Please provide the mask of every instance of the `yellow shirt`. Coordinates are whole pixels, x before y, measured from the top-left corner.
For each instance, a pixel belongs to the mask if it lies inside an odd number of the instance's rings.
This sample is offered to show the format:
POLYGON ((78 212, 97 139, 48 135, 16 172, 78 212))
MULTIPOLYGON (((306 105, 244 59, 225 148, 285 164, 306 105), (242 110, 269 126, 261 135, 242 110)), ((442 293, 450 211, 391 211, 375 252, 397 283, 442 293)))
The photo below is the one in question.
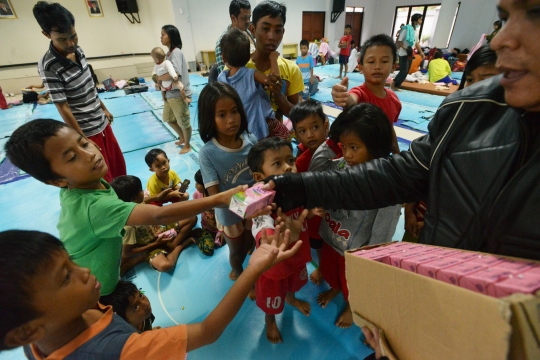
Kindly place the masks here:
MULTIPOLYGON (((283 82, 282 91, 284 95, 289 96, 294 95, 300 93, 304 91, 304 84, 301 72, 298 66, 293 62, 278 56, 278 65, 280 73, 281 78, 283 82)), ((268 95, 271 99, 271 105, 274 111, 278 110, 278 106, 275 102, 271 97, 269 91, 266 91, 268 95)), ((254 62, 250 59, 250 61, 246 64, 246 68, 257 69, 254 62)), ((270 73, 271 69, 264 72, 266 75, 270 73)))
POLYGON ((171 169, 169 172, 169 184, 165 184, 160 181, 155 173, 150 177, 147 183, 147 189, 152 197, 153 196, 158 195, 162 191, 170 187, 171 187, 171 180, 174 188, 176 186, 181 182, 181 180, 175 171, 171 169))
POLYGON ((440 58, 431 60, 429 64, 428 71, 429 80, 431 83, 439 81, 447 76, 451 76, 452 72, 449 63, 444 59, 440 58))

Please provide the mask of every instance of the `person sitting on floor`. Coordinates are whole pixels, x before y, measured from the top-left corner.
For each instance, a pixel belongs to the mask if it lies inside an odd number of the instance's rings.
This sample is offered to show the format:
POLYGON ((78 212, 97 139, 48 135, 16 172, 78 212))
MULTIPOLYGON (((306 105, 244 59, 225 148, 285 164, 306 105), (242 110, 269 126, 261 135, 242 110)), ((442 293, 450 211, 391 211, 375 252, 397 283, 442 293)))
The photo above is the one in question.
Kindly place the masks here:
POLYGON ((451 78, 452 72, 449 64, 447 60, 443 59, 441 50, 437 50, 434 55, 434 58, 430 62, 428 66, 428 78, 431 83, 439 83, 441 82, 447 84, 454 83, 452 84, 457 85, 457 81, 451 78))

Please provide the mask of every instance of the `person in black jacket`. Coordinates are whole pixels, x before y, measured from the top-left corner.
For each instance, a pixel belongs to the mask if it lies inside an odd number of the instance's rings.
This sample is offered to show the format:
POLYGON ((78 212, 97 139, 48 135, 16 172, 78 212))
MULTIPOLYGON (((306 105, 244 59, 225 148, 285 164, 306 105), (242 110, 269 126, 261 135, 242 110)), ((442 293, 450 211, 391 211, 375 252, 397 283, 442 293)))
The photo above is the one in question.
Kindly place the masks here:
POLYGON ((499 15, 505 24, 490 45, 498 55, 497 66, 503 74, 481 82, 451 95, 442 103, 430 125, 428 134, 412 142, 409 150, 385 159, 376 160, 339 172, 289 174, 273 178, 276 194, 275 202, 286 210, 303 204, 308 208, 373 209, 406 202, 425 200, 428 204, 424 228, 419 240, 423 243, 540 260, 540 228, 536 220, 540 211, 540 96, 540 45, 533 39, 540 35, 540 18, 530 15, 529 1, 518 2, 499 0, 499 15))

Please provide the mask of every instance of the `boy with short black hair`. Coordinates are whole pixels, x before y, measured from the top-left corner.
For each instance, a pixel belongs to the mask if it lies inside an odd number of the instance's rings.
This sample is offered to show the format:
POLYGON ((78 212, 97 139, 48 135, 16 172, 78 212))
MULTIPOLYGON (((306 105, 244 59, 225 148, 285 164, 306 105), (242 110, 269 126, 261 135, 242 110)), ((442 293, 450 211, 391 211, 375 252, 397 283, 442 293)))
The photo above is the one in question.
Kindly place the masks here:
MULTIPOLYGON (((276 128, 276 117, 271 105, 270 100, 263 88, 267 84, 268 76, 256 69, 248 68, 245 66, 250 60, 250 42, 247 36, 240 30, 236 28, 231 28, 221 39, 220 48, 221 46, 222 57, 227 69, 221 72, 218 77, 218 81, 229 84, 236 90, 242 101, 246 115, 248 119, 248 130, 257 137, 258 140, 269 136, 277 136, 288 137, 288 132, 282 134, 269 131, 276 128)), ((279 70, 277 60, 280 54, 274 51, 270 56, 270 61, 271 69, 270 74, 279 77, 279 70)))
POLYGON ((6 155, 14 165, 43 183, 61 188, 60 193, 61 208, 59 222, 57 226, 61 238, 72 259, 82 266, 90 267, 101 283, 103 295, 108 295, 113 291, 120 277, 120 265, 122 245, 122 230, 125 225, 164 225, 195 216, 206 209, 218 206, 228 206, 233 195, 246 187, 242 186, 202 199, 173 204, 163 207, 125 202, 119 199, 114 191, 103 178, 108 168, 97 146, 63 123, 49 119, 39 119, 27 123, 15 130, 5 146, 6 155))
MULTIPOLYGON (((391 72, 395 71, 396 51, 396 45, 390 36, 382 34, 371 37, 365 42, 361 48, 359 66, 365 77, 365 83, 355 87, 348 91, 348 78, 346 77, 338 84, 333 85, 332 90, 332 98, 336 105, 346 108, 362 102, 367 102, 378 106, 384 111, 392 123, 397 122, 402 106, 397 96, 392 90, 385 88, 386 81, 391 72)), ((392 150, 393 154, 399 153, 399 148, 396 135, 394 130, 392 150)))
POLYGON ((170 188, 172 191, 165 195, 163 199, 158 201, 147 202, 161 207, 164 203, 170 202, 175 203, 175 202, 184 201, 189 199, 189 195, 187 192, 181 193, 179 191, 182 181, 176 172, 170 168, 170 163, 166 153, 162 149, 154 148, 149 151, 145 156, 145 161, 148 166, 150 171, 154 173, 149 179, 147 183, 147 188, 150 197, 155 197, 163 191, 170 188))
POLYGON ((350 24, 346 24, 344 30, 344 36, 341 37, 338 47, 340 48, 339 62, 340 66, 340 72, 338 78, 341 79, 342 77, 342 72, 344 69, 343 76, 346 76, 348 69, 348 65, 351 47, 352 37, 350 34, 352 27, 350 24))
MULTIPOLYGON (((81 268, 73 262, 60 241, 51 235, 42 232, 16 230, 0 232, 0 282, 0 302, 2 306, 2 320, 0 324, 0 350, 24 346, 24 352, 29 359, 43 359, 54 353, 56 358, 111 358, 124 360, 184 358, 186 353, 216 341, 238 312, 250 290, 259 276, 268 268, 294 255, 302 245, 301 240, 287 250, 290 233, 287 229, 283 235, 278 225, 274 238, 270 242, 263 233, 260 247, 252 254, 247 267, 213 311, 200 323, 176 326, 138 333, 135 328, 113 313, 112 307, 99 304, 101 284, 87 268, 81 268), (21 247, 21 239, 25 239, 25 246, 21 247)), ((179 207, 185 204, 174 204, 166 207, 179 207)))
POLYGON ((119 316, 135 328, 140 333, 151 330, 153 329, 152 325, 156 317, 152 313, 151 305, 149 300, 142 291, 137 288, 131 281, 120 280, 112 294, 100 298, 100 303, 103 305, 108 305, 112 306, 113 312, 119 316))
MULTIPOLYGON (((329 122, 324 112, 321 104, 312 100, 308 100, 298 104, 291 110, 290 117, 297 139, 300 143, 298 147, 299 152, 296 161, 296 168, 298 173, 310 171, 323 171, 332 165, 332 158, 341 157, 341 150, 337 143, 336 139, 327 138, 329 125, 329 122)), ((318 230, 322 218, 316 215, 308 220, 309 239, 311 248, 315 249, 320 261, 320 250, 323 244, 321 237, 318 230)), ((310 279, 315 285, 320 285, 322 277, 319 266, 310 275, 310 279)))
MULTIPOLYGON (((140 263, 146 261, 154 269, 161 272, 167 272, 174 268, 181 253, 186 247, 195 242, 194 237, 189 237, 191 230, 195 225, 197 221, 196 216, 191 218, 179 221, 175 227, 172 234, 163 233, 159 226, 139 225, 141 226, 124 226, 124 234, 122 240, 122 259, 120 272, 122 276, 127 270, 140 263)), ((141 204, 145 202, 141 181, 138 177, 128 175, 115 178, 110 184, 121 201, 141 204)))
POLYGON ((309 100, 311 95, 315 94, 317 90, 318 85, 318 81, 314 74, 313 70, 315 65, 313 57, 309 53, 309 42, 303 38, 300 43, 300 49, 301 55, 296 59, 296 63, 300 69, 304 81, 304 85, 303 100, 309 100))
MULTIPOLYGON (((257 281, 255 288, 257 306, 265 312, 266 336, 271 343, 277 343, 282 342, 281 334, 276 324, 275 315, 282 312, 286 302, 298 309, 302 314, 309 316, 311 308, 308 302, 300 300, 295 297, 295 292, 299 291, 307 282, 307 272, 306 263, 312 260, 308 243, 308 236, 306 218, 308 212, 301 207, 291 210, 284 215, 278 210, 279 217, 275 223, 281 222, 280 219, 287 218, 294 223, 292 233, 304 242, 297 254, 281 264, 263 273, 257 281)), ((253 173, 254 180, 258 182, 272 175, 281 175, 287 172, 296 172, 295 159, 292 153, 292 146, 289 141, 275 137, 260 140, 251 148, 247 159, 248 165, 253 173)), ((274 219, 269 215, 257 217, 253 221, 252 232, 256 240, 257 247, 263 231, 273 231, 274 225, 274 219)))

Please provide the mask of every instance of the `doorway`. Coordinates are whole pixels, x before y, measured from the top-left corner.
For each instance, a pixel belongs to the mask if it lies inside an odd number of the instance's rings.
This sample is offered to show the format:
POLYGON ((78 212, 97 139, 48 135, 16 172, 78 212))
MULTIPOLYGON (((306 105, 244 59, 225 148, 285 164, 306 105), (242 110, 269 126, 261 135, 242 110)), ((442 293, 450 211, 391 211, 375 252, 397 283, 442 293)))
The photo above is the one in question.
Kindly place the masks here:
POLYGON ((325 12, 302 12, 302 39, 309 40, 307 41, 312 42, 315 40, 320 40, 324 35, 325 16, 325 12))
POLYGON ((345 24, 350 24, 352 28, 351 29, 351 34, 354 41, 356 45, 361 45, 362 35, 362 28, 364 11, 364 7, 346 7, 346 13, 345 24))

